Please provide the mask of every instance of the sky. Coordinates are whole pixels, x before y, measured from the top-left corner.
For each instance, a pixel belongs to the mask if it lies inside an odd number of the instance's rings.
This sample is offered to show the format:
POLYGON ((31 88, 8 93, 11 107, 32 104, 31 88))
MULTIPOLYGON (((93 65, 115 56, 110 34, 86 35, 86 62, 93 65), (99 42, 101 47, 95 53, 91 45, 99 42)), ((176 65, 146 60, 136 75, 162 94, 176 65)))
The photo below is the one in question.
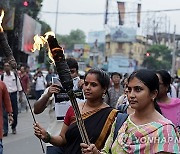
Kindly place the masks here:
MULTIPOLYGON (((52 30, 53 31, 61 35, 69 34, 72 30, 80 29, 84 31, 86 35, 87 33, 91 31, 99 31, 104 29, 104 16, 106 0, 44 0, 43 2, 43 6, 39 15, 39 18, 47 23, 51 26, 52 30), (62 14, 50 13, 52 12, 56 12, 57 10, 57 5, 58 7, 58 12, 70 12, 97 13, 101 13, 103 14, 95 15, 86 15, 62 14), (56 19, 57 16, 57 20, 56 19), (57 21, 57 25, 56 22, 57 21)), ((159 10, 176 9, 180 9, 180 0, 141 0, 142 10, 142 11, 153 10, 159 10)), ((179 19, 180 10, 177 11, 166 12, 160 13, 156 13, 155 15, 163 17, 163 21, 164 21, 166 15, 166 21, 170 21, 166 23, 170 23, 170 29, 172 33, 174 30, 174 25, 176 25, 176 33, 180 35, 180 17, 179 19)), ((143 13, 141 17, 141 22, 147 20, 147 16, 143 13)), ((123 0, 126 1, 138 1, 136 0, 123 0)), ((150 16, 154 16, 151 12, 150 16)))

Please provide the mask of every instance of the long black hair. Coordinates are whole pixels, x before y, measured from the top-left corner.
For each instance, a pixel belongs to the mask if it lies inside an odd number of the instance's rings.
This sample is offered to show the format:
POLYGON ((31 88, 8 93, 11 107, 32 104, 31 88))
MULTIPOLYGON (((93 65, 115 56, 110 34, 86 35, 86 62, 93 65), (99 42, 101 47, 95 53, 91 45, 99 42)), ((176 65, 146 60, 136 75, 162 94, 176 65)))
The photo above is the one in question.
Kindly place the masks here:
POLYGON ((108 74, 104 71, 100 69, 96 68, 91 68, 85 75, 84 80, 88 74, 95 74, 96 76, 98 81, 103 89, 107 89, 106 92, 107 93, 108 88, 110 84, 110 78, 108 74))
POLYGON ((162 80, 163 84, 167 87, 168 87, 168 91, 166 92, 171 92, 171 86, 170 88, 171 81, 172 79, 170 74, 165 70, 159 70, 155 72, 158 74, 159 74, 162 80))
MULTIPOLYGON (((146 85, 149 89, 151 93, 153 91, 156 90, 159 92, 159 81, 158 77, 154 71, 143 69, 136 71, 131 74, 128 79, 128 83, 135 77, 142 81, 144 85, 146 85)), ((161 110, 158 104, 157 103, 156 98, 154 101, 154 106, 157 111, 161 114, 162 114, 161 110)))

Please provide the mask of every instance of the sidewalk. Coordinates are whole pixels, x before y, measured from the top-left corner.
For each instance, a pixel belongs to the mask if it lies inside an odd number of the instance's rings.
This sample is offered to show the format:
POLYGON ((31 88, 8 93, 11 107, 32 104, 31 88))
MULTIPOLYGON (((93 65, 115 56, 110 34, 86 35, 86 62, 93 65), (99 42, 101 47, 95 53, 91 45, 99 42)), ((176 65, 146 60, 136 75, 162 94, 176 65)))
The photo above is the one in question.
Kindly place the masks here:
MULTIPOLYGON (((31 114, 30 110, 27 112, 23 112, 19 113, 18 117, 17 134, 15 134, 15 135, 11 133, 11 129, 9 129, 9 133, 8 136, 3 138, 4 152, 4 154, 33 154, 31 153, 37 154, 41 154, 42 152, 40 141, 34 134, 33 125, 34 121, 31 114)), ((47 128, 49 119, 48 110, 45 110, 42 114, 36 115, 35 116, 36 121, 40 123, 44 128, 47 128)), ((30 103, 32 107, 33 105, 35 100, 30 100, 30 103)), ((44 149, 46 149, 45 145, 43 142, 44 149)))

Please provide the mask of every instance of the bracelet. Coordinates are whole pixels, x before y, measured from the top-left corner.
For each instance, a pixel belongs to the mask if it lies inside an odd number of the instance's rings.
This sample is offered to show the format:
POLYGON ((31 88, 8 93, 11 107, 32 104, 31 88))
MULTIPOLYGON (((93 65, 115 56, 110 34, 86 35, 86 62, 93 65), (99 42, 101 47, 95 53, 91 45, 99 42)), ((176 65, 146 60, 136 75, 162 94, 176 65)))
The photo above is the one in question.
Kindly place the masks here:
POLYGON ((49 143, 51 139, 51 135, 47 132, 46 131, 46 136, 47 136, 44 140, 45 143, 49 143))

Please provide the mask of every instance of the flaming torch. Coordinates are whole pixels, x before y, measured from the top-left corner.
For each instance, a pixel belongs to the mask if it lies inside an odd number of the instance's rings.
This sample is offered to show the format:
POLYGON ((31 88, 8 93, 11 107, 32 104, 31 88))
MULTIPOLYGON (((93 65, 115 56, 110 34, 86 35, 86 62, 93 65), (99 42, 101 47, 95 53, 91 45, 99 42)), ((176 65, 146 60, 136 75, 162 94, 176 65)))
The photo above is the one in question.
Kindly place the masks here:
POLYGON ((4 10, 1 11, 0 22, 0 26, 2 29, 2 24, 1 26, 2 22, 2 21, 4 17, 4 10))
POLYGON ((54 59, 58 74, 61 81, 61 83, 63 87, 66 91, 69 97, 73 108, 75 112, 76 117, 77 125, 79 129, 81 137, 83 142, 87 144, 91 144, 90 143, 84 124, 84 122, 81 116, 79 109, 74 92, 73 91, 73 81, 71 77, 69 68, 65 60, 64 52, 63 48, 59 46, 57 41, 55 37, 51 36, 49 36, 47 40, 48 40, 48 42, 53 58, 54 59))
MULTIPOLYGON (((21 81, 19 78, 17 71, 17 64, 13 55, 13 53, 9 45, 7 40, 4 35, 3 30, 3 28, 1 24, 4 16, 4 12, 2 9, 0 19, 0 46, 1 46, 6 57, 11 66, 14 70, 14 71, 18 78, 20 82, 21 86, 23 90, 23 92, 25 95, 28 105, 32 115, 32 117, 34 121, 35 122, 36 122, 35 117, 32 110, 29 100, 25 92, 24 91, 21 81)), ((44 146, 43 148, 42 140, 40 140, 41 145, 43 152, 44 153, 45 153, 44 146)))
MULTIPOLYGON (((63 87, 66 91, 69 97, 73 108, 75 113, 77 124, 81 137, 83 142, 87 144, 90 144, 89 138, 88 137, 87 132, 85 128, 83 119, 82 119, 81 115, 76 99, 73 89, 73 80, 70 74, 70 70, 67 64, 65 59, 64 52, 63 48, 60 46, 59 45, 54 35, 53 36, 50 34, 46 33, 46 37, 45 38, 43 37, 36 38, 36 39, 40 39, 39 38, 44 40, 42 44, 42 40, 39 43, 40 44, 42 45, 44 43, 48 43, 49 49, 47 50, 49 50, 48 54, 50 58, 54 63, 56 67, 61 83, 63 87), (47 42, 46 40, 47 38, 47 42)), ((38 44, 38 42, 34 41, 37 43, 38 44)))
POLYGON ((3 28, 1 24, 2 24, 3 16, 4 18, 4 10, 1 11, 0 20, 0 45, 2 48, 5 55, 7 59, 11 65, 14 70, 15 68, 16 70, 17 66, 15 59, 14 59, 12 51, 5 37, 3 32, 3 28))

